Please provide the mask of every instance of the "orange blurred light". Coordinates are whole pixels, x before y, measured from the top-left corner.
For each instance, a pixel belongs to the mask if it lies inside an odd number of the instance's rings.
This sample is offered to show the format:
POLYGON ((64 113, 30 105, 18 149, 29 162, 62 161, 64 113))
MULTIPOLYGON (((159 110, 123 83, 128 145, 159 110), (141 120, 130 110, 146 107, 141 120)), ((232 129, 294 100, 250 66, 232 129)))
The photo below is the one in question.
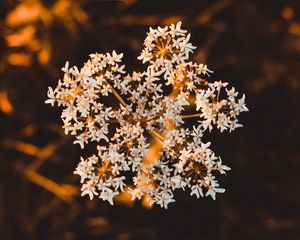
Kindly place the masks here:
POLYGON ((292 23, 294 24, 290 24, 292 25, 290 26, 288 32, 289 30, 289 33, 300 36, 300 23, 292 23))
POLYGON ((125 192, 122 192, 114 198, 115 202, 119 203, 120 204, 132 207, 134 202, 132 201, 131 200, 132 196, 129 192, 129 187, 126 187, 124 191, 125 192))
POLYGON ((5 113, 7 114, 11 114, 13 111, 13 107, 9 100, 6 92, 0 92, 0 110, 5 113))
POLYGON ((6 18, 6 24, 9 26, 14 27, 29 23, 35 21, 39 18, 41 7, 39 3, 30 4, 29 2, 23 1, 25 2, 19 4, 16 8, 9 12, 6 18))
POLYGON ((291 20, 294 16, 294 12, 292 8, 290 7, 284 7, 286 8, 282 9, 281 14, 282 17, 287 20, 291 20))
POLYGON ((30 55, 25 53, 13 53, 9 55, 8 54, 7 60, 9 64, 17 66, 30 66, 32 64, 32 60, 30 55))
POLYGON ((10 47, 20 47, 26 45, 27 45, 34 39, 34 35, 36 31, 36 29, 34 25, 29 25, 25 27, 24 27, 16 33, 7 35, 5 38, 6 38, 7 45, 10 47))

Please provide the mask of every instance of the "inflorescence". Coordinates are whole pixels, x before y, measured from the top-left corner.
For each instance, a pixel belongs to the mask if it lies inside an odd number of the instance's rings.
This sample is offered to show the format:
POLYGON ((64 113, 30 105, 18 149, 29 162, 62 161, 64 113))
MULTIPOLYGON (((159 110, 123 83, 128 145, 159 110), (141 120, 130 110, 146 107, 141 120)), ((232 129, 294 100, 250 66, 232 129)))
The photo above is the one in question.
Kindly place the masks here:
POLYGON ((230 131, 242 126, 237 118, 240 113, 248 110, 245 104, 245 95, 239 98, 234 87, 228 89, 228 83, 218 81, 210 82, 202 78, 212 72, 203 64, 199 64, 189 61, 189 56, 195 48, 189 41, 190 37, 186 30, 181 30, 181 22, 162 28, 150 29, 144 42, 144 48, 138 59, 149 66, 142 72, 125 73, 124 67, 121 63, 123 55, 115 52, 103 54, 91 54, 89 59, 80 70, 76 66, 69 68, 68 61, 63 69, 64 75, 54 90, 49 86, 47 103, 64 107, 61 116, 65 133, 76 136, 75 142, 83 148, 89 143, 95 141, 97 145, 97 153, 86 159, 82 157, 74 173, 80 175, 82 186, 82 195, 89 195, 91 200, 95 195, 113 205, 113 198, 125 190, 126 185, 132 196, 132 200, 144 197, 151 205, 155 203, 167 208, 168 204, 175 201, 173 192, 177 189, 189 190, 191 194, 197 197, 210 196, 215 199, 217 193, 222 193, 226 190, 221 188, 215 176, 217 172, 224 174, 231 169, 222 163, 221 159, 210 148, 211 142, 204 143, 202 139, 205 132, 209 132, 215 127, 222 132, 226 130, 230 131), (159 143, 159 157, 145 161, 154 141, 159 143), (187 124, 187 120, 193 118, 195 125, 187 124), (118 104, 112 104, 112 99, 116 100, 118 104))

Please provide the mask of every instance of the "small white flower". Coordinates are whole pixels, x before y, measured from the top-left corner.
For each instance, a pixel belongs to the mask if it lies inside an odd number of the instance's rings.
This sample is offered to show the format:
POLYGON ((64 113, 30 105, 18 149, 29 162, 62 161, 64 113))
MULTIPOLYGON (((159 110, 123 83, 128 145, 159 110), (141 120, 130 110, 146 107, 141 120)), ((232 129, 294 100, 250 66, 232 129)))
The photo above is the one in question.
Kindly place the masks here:
POLYGON ((49 99, 48 99, 44 102, 47 104, 51 104, 51 106, 54 106, 56 100, 55 99, 55 94, 52 88, 50 87, 48 87, 48 90, 47 95, 49 99))
POLYGON ((90 200, 92 200, 94 196, 94 195, 98 195, 98 192, 97 194, 96 189, 94 185, 95 183, 94 179, 89 180, 87 183, 84 183, 81 189, 82 193, 81 192, 81 196, 89 195, 90 200))

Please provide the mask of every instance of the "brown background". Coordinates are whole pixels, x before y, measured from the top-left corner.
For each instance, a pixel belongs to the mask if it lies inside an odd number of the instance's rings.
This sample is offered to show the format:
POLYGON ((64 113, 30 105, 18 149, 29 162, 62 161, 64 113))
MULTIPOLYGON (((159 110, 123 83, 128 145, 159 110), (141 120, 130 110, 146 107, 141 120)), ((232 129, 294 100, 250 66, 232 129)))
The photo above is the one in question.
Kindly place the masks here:
POLYGON ((114 240, 149 239, 300 239, 300 176, 299 125, 300 109, 299 105, 300 89, 300 2, 296 0, 279 1, 239 0, 193 1, 140 1, 136 0, 118 1, 75 1, 65 0, 37 1, 23 1, 1 0, 0 5, 0 145, 0 239, 101 239, 114 240), (227 176, 218 178, 227 191, 214 201, 209 198, 197 199, 181 192, 176 193, 176 201, 167 211, 158 207, 146 209, 141 202, 130 203, 125 195, 113 207, 98 200, 90 201, 79 196, 79 178, 72 174, 80 155, 85 156, 93 152, 93 148, 83 151, 72 143, 72 137, 65 136, 61 128, 60 110, 44 105, 48 85, 55 86, 58 78, 62 76, 60 69, 68 59, 72 65, 81 66, 91 52, 124 51, 127 70, 142 70, 143 66, 136 59, 142 48, 142 43, 149 26, 165 25, 179 20, 183 21, 183 28, 192 33, 191 42, 198 47, 192 57, 194 61, 207 63, 215 72, 210 79, 227 81, 245 94, 250 112, 242 114, 241 121, 245 127, 230 134, 214 132, 206 137, 213 143, 212 147, 232 169, 227 176))

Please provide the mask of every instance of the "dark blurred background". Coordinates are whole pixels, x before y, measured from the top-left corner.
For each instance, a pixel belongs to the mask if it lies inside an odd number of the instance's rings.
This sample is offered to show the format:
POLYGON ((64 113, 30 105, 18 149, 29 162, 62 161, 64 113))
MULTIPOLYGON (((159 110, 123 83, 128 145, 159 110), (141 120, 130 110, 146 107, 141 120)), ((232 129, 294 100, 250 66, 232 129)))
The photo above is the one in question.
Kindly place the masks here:
POLYGON ((299 148, 300 88, 300 0, 275 1, 243 0, 146 1, 130 0, 119 1, 103 0, 32 0, 24 1, 0 0, 0 147, 0 240, 22 239, 98 239, 117 240, 162 239, 222 239, 300 239, 300 152, 299 148), (73 138, 64 135, 61 128, 60 109, 44 105, 48 85, 54 87, 62 74, 60 69, 68 59, 72 65, 82 66, 90 53, 117 50, 125 53, 124 62, 129 72, 134 69, 143 70, 143 66, 136 58, 140 52, 148 27, 175 23, 180 20, 184 23, 182 27, 192 33, 191 41, 197 48, 191 60, 205 63, 215 72, 210 79, 227 81, 245 95, 250 112, 242 114, 241 121, 245 127, 237 130, 231 134, 214 132, 206 138, 212 142, 212 148, 232 170, 225 176, 219 176, 221 185, 226 188, 226 192, 217 196, 216 202, 209 198, 196 199, 183 192, 175 193, 177 202, 170 205, 168 211, 156 206, 150 209, 142 202, 131 203, 126 193, 117 199, 114 207, 97 199, 90 201, 87 197, 81 198, 79 178, 72 173, 80 157, 94 153, 93 149, 83 150, 72 144, 73 138))

